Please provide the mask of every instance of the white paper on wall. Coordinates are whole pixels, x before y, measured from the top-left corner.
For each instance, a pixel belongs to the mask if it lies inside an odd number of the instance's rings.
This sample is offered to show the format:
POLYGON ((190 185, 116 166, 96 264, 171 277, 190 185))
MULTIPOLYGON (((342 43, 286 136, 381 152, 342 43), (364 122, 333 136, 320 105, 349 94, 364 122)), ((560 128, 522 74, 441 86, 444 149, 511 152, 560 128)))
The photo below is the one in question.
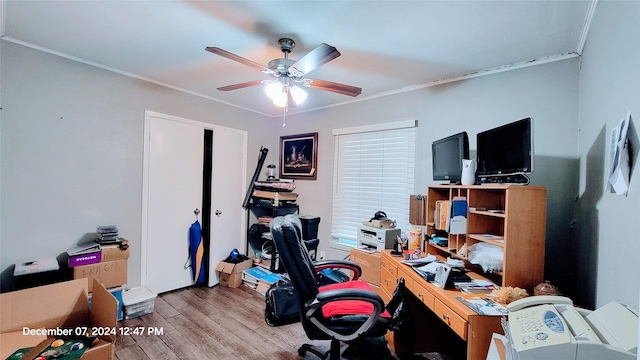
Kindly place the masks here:
POLYGON ((629 153, 629 147, 627 135, 629 124, 631 121, 631 115, 629 110, 627 117, 621 120, 619 124, 611 132, 610 144, 609 145, 611 162, 608 180, 606 186, 606 191, 620 195, 626 195, 629 187, 629 174, 630 170, 629 153))

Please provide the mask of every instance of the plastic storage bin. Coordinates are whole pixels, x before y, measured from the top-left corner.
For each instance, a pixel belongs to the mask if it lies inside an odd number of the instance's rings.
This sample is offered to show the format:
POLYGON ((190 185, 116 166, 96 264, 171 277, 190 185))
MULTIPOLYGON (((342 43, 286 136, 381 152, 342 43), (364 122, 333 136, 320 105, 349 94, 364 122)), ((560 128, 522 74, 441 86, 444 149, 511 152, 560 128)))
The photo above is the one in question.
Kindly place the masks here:
POLYGON ((320 217, 313 216, 309 215, 302 215, 298 215, 301 222, 302 228, 302 236, 303 240, 308 240, 317 239, 318 230, 318 226, 320 221, 320 217))
POLYGON ((122 298, 124 307, 124 318, 127 319, 135 318, 147 314, 152 313, 154 309, 155 300, 158 295, 146 286, 140 286, 126 291, 122 294, 122 298))

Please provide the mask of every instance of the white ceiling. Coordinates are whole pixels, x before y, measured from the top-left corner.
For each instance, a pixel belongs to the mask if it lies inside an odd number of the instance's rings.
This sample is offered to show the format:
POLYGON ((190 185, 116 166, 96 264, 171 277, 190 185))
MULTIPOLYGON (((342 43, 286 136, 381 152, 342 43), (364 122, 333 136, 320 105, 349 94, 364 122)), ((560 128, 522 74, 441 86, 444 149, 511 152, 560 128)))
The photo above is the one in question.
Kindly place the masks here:
POLYGON ((280 37, 290 37, 297 43, 289 58, 297 60, 323 42, 336 47, 343 55, 309 73, 309 77, 362 87, 362 94, 356 98, 315 89, 307 89, 309 96, 306 102, 290 112, 307 111, 402 91, 479 73, 490 72, 575 56, 581 51, 596 0, 551 1, 265 1, 21 1, 7 0, 4 5, 4 40, 15 42, 158 83, 270 116, 280 116, 283 110, 274 106, 264 94, 264 85, 227 92, 217 91, 216 87, 270 78, 257 70, 206 51, 206 46, 215 46, 266 66, 270 60, 283 57, 277 42, 280 37))

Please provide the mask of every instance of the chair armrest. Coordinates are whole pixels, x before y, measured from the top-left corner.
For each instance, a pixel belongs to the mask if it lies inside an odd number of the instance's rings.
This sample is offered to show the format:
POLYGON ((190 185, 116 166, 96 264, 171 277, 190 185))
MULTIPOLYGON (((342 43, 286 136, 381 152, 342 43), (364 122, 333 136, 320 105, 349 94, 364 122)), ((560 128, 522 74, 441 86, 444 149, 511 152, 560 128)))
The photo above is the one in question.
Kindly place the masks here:
POLYGON ((314 262, 314 266, 317 272, 327 269, 339 268, 351 270, 353 273, 353 280, 358 280, 362 273, 361 267, 357 264, 353 262, 345 260, 325 260, 323 261, 314 262))
POLYGON ((306 306, 307 310, 305 315, 314 325, 327 334, 340 341, 351 341, 359 337, 370 330, 374 325, 378 319, 381 313, 385 310, 383 301, 379 295, 373 292, 359 289, 339 289, 322 292, 317 295, 315 300, 306 306), (331 302, 343 300, 356 300, 370 302, 373 306, 373 310, 365 322, 354 332, 350 334, 339 334, 330 329, 325 326, 314 316, 316 312, 321 311, 323 306, 331 302))

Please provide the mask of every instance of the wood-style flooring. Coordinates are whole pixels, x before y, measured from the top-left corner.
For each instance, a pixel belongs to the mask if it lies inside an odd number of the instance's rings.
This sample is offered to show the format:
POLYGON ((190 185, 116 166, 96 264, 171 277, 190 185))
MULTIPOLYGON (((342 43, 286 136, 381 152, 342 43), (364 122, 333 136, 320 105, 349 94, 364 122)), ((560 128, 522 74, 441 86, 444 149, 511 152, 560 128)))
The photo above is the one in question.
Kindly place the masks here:
MULTIPOLYGON (((121 321, 119 325, 127 330, 131 330, 129 335, 118 335, 116 339, 116 360, 143 359, 214 359, 218 360, 259 359, 301 359, 296 350, 304 343, 312 343, 327 349, 329 345, 328 341, 309 341, 299 323, 270 328, 264 321, 264 297, 255 291, 246 287, 232 288, 217 286, 212 288, 202 287, 190 287, 159 295, 156 299, 153 313, 137 318, 121 321), (132 334, 136 329, 145 329, 145 334, 132 334), (150 328, 152 333, 147 335, 150 328)), ((313 354, 307 353, 304 359, 317 359, 313 354)))
POLYGON ((242 286, 235 288, 216 286, 212 288, 200 287, 191 287, 162 294, 156 298, 154 312, 138 318, 120 321, 120 326, 132 329, 139 327, 152 328, 153 335, 121 335, 116 338, 116 358, 120 360, 139 359, 211 359, 221 360, 242 359, 301 359, 297 354, 298 346, 308 341, 300 324, 293 324, 277 327, 269 327, 264 320, 264 297, 255 291, 242 286), (162 335, 158 335, 157 329, 162 330, 162 335))

